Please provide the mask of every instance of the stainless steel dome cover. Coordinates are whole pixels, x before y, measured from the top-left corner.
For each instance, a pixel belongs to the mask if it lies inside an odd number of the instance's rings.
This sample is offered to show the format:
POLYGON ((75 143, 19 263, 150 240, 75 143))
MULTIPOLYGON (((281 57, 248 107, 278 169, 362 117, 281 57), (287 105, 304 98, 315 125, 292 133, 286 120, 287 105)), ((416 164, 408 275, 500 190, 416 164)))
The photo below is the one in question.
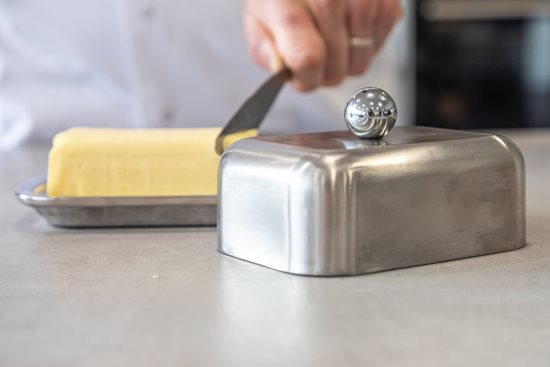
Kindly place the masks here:
POLYGON ((222 253, 288 273, 317 276, 355 275, 488 254, 517 249, 525 245, 525 168, 521 152, 510 140, 497 135, 421 127, 397 127, 382 139, 362 139, 347 131, 251 138, 237 142, 224 153, 220 162, 218 189, 218 249, 222 253))

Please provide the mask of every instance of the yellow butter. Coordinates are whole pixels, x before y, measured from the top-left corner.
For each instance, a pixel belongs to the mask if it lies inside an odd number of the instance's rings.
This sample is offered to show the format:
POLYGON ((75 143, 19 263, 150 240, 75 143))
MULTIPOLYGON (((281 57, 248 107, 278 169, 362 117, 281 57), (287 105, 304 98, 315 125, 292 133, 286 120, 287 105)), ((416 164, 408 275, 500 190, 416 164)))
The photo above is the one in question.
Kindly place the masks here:
POLYGON ((242 139, 250 137, 254 137, 258 135, 258 130, 256 129, 251 129, 243 131, 236 133, 230 134, 224 137, 222 143, 223 149, 226 150, 229 146, 238 141, 242 139))
MULTIPOLYGON (((60 133, 54 138, 49 157, 47 187, 47 194, 54 197, 111 196, 180 196, 217 195, 217 174, 219 157, 214 150, 215 139, 220 132, 220 128, 186 129, 115 129, 93 128, 73 128, 60 133)), ((258 130, 250 130, 224 138, 224 146, 246 137, 255 136, 258 130)))

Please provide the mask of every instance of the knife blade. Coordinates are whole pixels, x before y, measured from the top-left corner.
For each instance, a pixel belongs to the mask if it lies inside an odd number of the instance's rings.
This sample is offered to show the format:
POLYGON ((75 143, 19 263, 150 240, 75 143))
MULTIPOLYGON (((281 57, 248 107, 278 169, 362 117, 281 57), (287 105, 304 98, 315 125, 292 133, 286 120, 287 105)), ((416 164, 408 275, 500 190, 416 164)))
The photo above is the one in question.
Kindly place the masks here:
POLYGON ((224 152, 223 141, 225 136, 242 131, 258 128, 262 122, 285 82, 290 79, 290 72, 285 66, 281 70, 274 74, 257 89, 241 106, 224 127, 216 139, 215 144, 215 151, 220 155, 224 152))

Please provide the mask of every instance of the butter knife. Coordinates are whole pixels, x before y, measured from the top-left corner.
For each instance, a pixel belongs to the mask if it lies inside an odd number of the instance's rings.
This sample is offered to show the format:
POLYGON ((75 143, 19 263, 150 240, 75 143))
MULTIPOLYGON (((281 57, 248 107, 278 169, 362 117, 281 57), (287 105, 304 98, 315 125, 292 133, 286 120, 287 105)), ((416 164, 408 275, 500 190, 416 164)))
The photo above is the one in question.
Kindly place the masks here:
POLYGON ((243 104, 224 127, 216 139, 215 144, 215 151, 220 155, 224 152, 223 141, 227 135, 247 130, 258 128, 271 107, 281 88, 290 77, 290 72, 285 66, 282 69, 273 75, 252 94, 243 104))

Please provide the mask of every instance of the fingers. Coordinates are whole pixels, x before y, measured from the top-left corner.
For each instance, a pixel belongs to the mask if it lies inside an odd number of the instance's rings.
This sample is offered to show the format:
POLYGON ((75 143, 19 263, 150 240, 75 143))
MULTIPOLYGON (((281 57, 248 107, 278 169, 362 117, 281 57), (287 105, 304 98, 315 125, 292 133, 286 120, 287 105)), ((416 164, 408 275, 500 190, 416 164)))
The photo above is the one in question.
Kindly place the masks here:
POLYGON ((349 59, 349 39, 346 21, 347 11, 347 0, 311 0, 309 4, 310 10, 320 34, 324 41, 326 49, 326 60, 324 74, 324 85, 331 86, 338 85, 347 74, 349 59))
POLYGON ((400 0, 247 0, 246 4, 244 20, 249 47, 253 58, 260 65, 273 71, 278 70, 283 63, 291 70, 293 87, 300 91, 308 91, 323 85, 338 85, 346 75, 357 75, 366 71, 373 56, 381 47, 395 24, 404 15, 400 0), (350 47, 349 42, 350 37, 372 37, 374 41, 373 47, 350 47))
POLYGON ((292 0, 263 1, 253 0, 248 2, 248 13, 270 32, 274 44, 283 62, 292 72, 293 79, 291 83, 298 91, 309 91, 323 84, 326 58, 326 48, 322 37, 319 33, 309 11, 300 1, 292 0))
POLYGON ((244 21, 245 31, 248 43, 249 51, 254 61, 260 66, 273 72, 275 72, 282 67, 282 62, 276 51, 272 38, 268 31, 253 17, 249 13, 245 13, 243 21, 244 21))
MULTIPOLYGON (((371 37, 375 40, 376 27, 378 16, 378 12, 380 9, 379 0, 348 0, 349 35, 355 37, 371 37)), ((374 54, 373 48, 367 48, 351 47, 350 52, 348 72, 349 75, 359 75, 365 72, 374 54)))
POLYGON ((376 52, 380 50, 395 24, 403 15, 403 9, 400 0, 379 0, 380 10, 379 8, 377 23, 376 21, 375 42, 376 46, 374 51, 376 52))

